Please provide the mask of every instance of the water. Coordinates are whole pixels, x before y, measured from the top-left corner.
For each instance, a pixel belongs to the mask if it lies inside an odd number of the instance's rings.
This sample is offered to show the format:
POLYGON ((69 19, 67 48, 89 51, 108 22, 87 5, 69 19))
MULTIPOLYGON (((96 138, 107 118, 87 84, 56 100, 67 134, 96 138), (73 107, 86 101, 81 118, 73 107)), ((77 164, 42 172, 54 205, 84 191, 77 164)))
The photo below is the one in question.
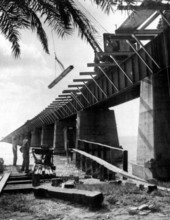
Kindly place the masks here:
MULTIPOLYGON (((134 163, 136 160, 137 142, 137 138, 136 136, 134 137, 126 136, 128 137, 119 137, 119 139, 120 145, 124 148, 122 149, 128 150, 128 155, 129 163, 134 163)), ((7 143, 1 142, 0 143, 0 158, 3 158, 5 162, 5 165, 11 165, 13 162, 13 156, 12 149, 12 145, 7 143)), ((19 150, 20 147, 18 145, 18 156, 17 165, 21 165, 23 160, 21 152, 19 150)), ((32 155, 30 155, 30 158, 32 162, 32 155)))
MULTIPOLYGON (((4 143, 5 142, 0 142, 0 158, 3 158, 4 160, 5 165, 11 165, 13 162, 13 155, 12 148, 12 144, 4 143)), ((17 165, 21 165, 22 163, 22 155, 20 151, 19 150, 19 145, 18 148, 18 156, 17 165)))
POLYGON ((121 147, 122 145, 123 149, 124 149, 128 151, 128 159, 130 163, 134 163, 136 162, 137 150, 137 136, 127 136, 123 137, 119 137, 119 142, 121 147))
MULTIPOLYGON (((5 142, 0 142, 0 158, 3 158, 4 160, 4 164, 7 165, 12 165, 13 163, 13 159, 12 144, 4 143, 5 142)), ((22 165, 23 159, 22 154, 19 149, 20 147, 19 145, 18 148, 18 154, 17 165, 22 165)), ((30 157, 30 163, 32 163, 32 154, 30 157)))

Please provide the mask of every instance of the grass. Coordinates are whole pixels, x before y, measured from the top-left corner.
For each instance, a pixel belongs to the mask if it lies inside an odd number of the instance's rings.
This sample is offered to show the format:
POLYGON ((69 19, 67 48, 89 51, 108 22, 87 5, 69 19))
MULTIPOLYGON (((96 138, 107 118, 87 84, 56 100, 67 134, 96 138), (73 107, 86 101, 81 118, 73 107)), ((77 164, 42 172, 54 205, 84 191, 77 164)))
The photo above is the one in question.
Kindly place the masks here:
MULTIPOLYGON (((11 215, 15 219, 19 219, 30 220, 31 215, 31 220, 35 219, 36 220, 44 220, 61 219, 65 216, 72 212, 74 213, 78 208, 80 209, 79 213, 81 214, 82 210, 87 213, 91 210, 86 207, 80 206, 75 204, 55 199, 47 198, 49 199, 36 199, 32 193, 28 194, 2 194, 0 198, 0 219, 11 219, 11 215), (16 218, 17 215, 22 216, 24 217, 16 218)), ((170 193, 166 191, 162 191, 158 190, 148 194, 147 189, 143 190, 139 190, 138 186, 132 185, 127 186, 122 184, 119 185, 115 184, 102 183, 104 184, 77 184, 76 187, 78 189, 94 191, 99 191, 103 193, 104 197, 103 207, 100 213, 108 213, 113 209, 122 209, 127 210, 133 206, 137 207, 143 204, 153 205, 152 212, 164 212, 165 209, 169 211, 170 199, 170 193)))
MULTIPOLYGON (((106 204, 110 207, 117 205, 126 206, 139 206, 143 204, 153 204, 154 202, 154 207, 162 207, 163 203, 165 203, 170 204, 170 193, 166 191, 162 191, 158 190, 151 192, 153 193, 148 194, 146 189, 142 191, 138 187, 134 185, 130 186, 123 185, 109 184, 101 184, 87 185, 82 184, 75 187, 78 189, 94 191, 101 191, 103 194, 105 199, 104 200, 104 204, 106 204)), ((160 209, 156 208, 156 209, 160 211, 160 209)))

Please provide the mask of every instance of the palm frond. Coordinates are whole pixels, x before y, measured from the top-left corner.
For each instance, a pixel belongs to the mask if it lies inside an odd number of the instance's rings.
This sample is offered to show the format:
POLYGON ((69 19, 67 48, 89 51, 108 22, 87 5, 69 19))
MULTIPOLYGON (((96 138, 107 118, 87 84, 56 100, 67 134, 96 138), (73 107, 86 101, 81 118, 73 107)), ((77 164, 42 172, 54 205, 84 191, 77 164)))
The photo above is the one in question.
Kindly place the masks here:
POLYGON ((20 48, 19 41, 20 35, 18 30, 18 26, 17 23, 19 19, 18 20, 18 16, 14 16, 16 15, 16 10, 14 14, 14 8, 13 10, 12 4, 10 4, 6 5, 6 1, 2 1, 0 7, 0 11, 1 15, 0 16, 0 29, 3 35, 11 42, 12 46, 12 51, 15 57, 18 57, 20 53, 20 48))
MULTIPOLYGON (((40 16, 44 18, 44 23, 48 23, 48 25, 52 27, 57 33, 60 37, 64 37, 64 35, 68 35, 72 34, 72 32, 71 23, 69 23, 70 19, 68 15, 69 14, 66 14, 62 7, 62 4, 58 5, 54 4, 54 1, 38 0, 32 0, 30 4, 33 11, 40 13, 42 15, 40 16)), ((60 2, 59 0, 58 3, 60 2)))
POLYGON ((66 9, 70 14, 71 19, 72 17, 72 22, 75 28, 77 28, 81 37, 81 38, 85 38, 89 43, 90 41, 91 36, 94 40, 95 39, 95 35, 97 32, 97 31, 93 25, 91 25, 90 21, 88 19, 78 8, 78 7, 73 0, 67 0, 69 1, 64 0, 66 9))
POLYGON ((26 1, 14 0, 17 7, 18 9, 19 7, 20 12, 22 15, 22 17, 25 17, 29 23, 29 26, 26 28, 31 28, 32 30, 37 32, 37 35, 39 38, 44 50, 47 52, 45 53, 49 53, 48 46, 48 42, 46 34, 42 26, 41 20, 40 19, 34 11, 30 6, 30 1, 26 1))

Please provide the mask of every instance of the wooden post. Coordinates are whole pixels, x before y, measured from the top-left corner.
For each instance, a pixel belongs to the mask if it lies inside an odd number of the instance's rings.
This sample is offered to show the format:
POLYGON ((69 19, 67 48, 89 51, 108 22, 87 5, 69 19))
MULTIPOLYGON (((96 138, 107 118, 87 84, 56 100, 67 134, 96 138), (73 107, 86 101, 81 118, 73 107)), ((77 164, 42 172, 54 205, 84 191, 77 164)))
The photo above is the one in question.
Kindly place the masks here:
POLYGON ((127 172, 128 172, 128 152, 129 151, 125 150, 123 152, 123 170, 127 172))
MULTIPOLYGON (((103 149, 103 160, 107 161, 107 150, 104 146, 103 149)), ((103 168, 103 171, 104 179, 107 179, 108 175, 108 170, 105 168, 103 168)))

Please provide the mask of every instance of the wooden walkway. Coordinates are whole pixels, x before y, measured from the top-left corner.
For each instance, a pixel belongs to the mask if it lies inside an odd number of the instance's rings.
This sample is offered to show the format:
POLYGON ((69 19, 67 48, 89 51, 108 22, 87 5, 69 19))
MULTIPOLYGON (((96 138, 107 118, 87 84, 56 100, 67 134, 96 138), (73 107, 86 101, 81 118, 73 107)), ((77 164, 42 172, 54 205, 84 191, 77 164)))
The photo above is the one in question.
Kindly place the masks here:
MULTIPOLYGON (((7 192, 20 191, 24 192, 28 191, 33 190, 32 181, 32 176, 31 171, 29 174, 25 174, 25 173, 21 171, 21 165, 15 166, 10 165, 6 165, 5 167, 4 165, 4 171, 0 176, 0 194, 3 192, 7 192)), ((69 159, 69 161, 68 161, 67 157, 54 155, 54 166, 56 166, 56 170, 53 172, 55 173, 57 177, 62 177, 77 176, 81 178, 84 178, 85 173, 82 171, 77 169, 74 163, 69 159)), ((45 178, 47 177, 42 178, 42 181, 48 180, 49 182, 51 178, 55 178, 52 176, 50 177, 45 178)), ((32 170, 33 164, 32 163, 28 169, 32 170)))

